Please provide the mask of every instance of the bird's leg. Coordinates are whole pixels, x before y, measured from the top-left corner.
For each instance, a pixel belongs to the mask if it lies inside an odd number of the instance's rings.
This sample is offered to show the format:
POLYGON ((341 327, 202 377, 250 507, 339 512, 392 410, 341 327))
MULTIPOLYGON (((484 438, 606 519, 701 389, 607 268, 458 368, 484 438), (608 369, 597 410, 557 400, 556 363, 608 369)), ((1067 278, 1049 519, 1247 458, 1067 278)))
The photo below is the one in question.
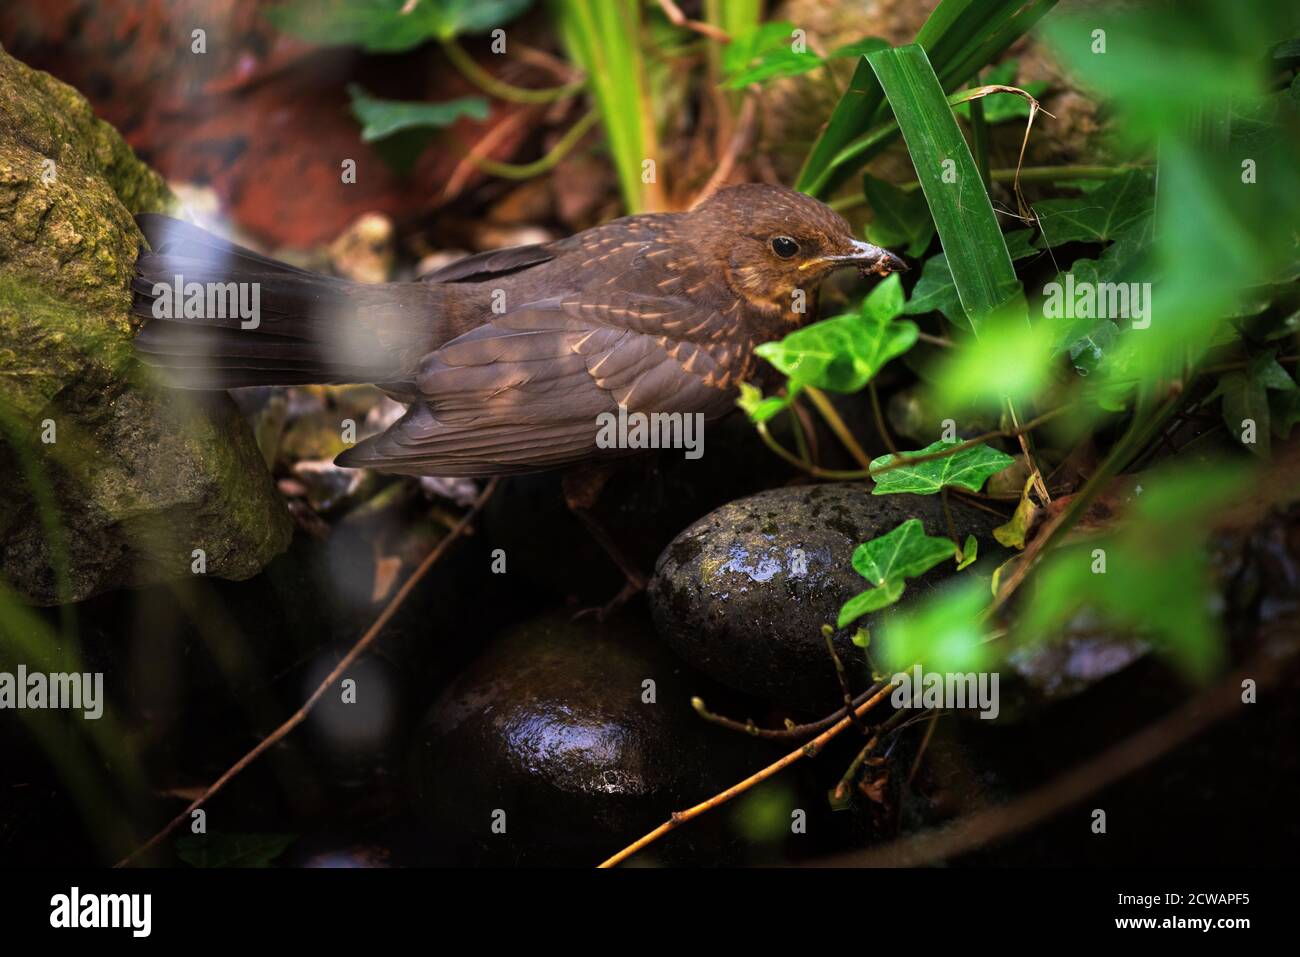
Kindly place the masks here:
POLYGON ((594 507, 603 488, 614 471, 606 466, 568 472, 564 477, 562 484, 566 504, 572 513, 581 520, 591 536, 622 572, 625 578, 625 584, 612 600, 602 606, 582 610, 575 617, 593 614, 601 623, 631 598, 646 588, 648 580, 637 565, 618 544, 596 516, 594 507))

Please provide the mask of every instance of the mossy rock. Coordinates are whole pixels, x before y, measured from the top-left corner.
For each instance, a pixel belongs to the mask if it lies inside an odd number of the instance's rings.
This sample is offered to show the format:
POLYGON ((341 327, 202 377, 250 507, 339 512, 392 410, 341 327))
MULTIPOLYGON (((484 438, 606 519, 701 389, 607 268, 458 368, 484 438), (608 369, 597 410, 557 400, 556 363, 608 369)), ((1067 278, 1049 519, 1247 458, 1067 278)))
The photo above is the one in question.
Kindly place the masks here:
POLYGON ((138 320, 132 316, 130 282, 142 238, 131 217, 141 211, 172 211, 176 202, 162 179, 145 165, 75 90, 0 51, 0 473, 7 485, 0 507, 0 578, 29 602, 45 604, 80 600, 110 589, 191 574, 195 549, 203 550, 207 574, 236 579, 250 577, 287 546, 292 527, 247 427, 226 395, 196 396, 171 392, 151 382, 131 351, 138 320))

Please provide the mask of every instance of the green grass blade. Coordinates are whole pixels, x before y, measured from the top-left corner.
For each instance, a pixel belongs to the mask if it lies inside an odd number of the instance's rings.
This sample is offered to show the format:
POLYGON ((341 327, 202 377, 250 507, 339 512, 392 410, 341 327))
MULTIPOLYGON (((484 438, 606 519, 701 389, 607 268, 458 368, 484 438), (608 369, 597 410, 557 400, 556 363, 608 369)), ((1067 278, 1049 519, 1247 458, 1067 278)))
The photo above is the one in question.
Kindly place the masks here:
POLYGON ((571 57, 583 68, 589 78, 590 89, 601 118, 628 213, 637 213, 661 207, 661 192, 656 182, 642 182, 642 162, 657 158, 656 138, 640 41, 641 15, 637 0, 554 0, 552 7, 560 25, 562 37, 571 57))
POLYGON ((937 229, 963 309, 977 333, 981 322, 1019 291, 1019 284, 990 200, 973 157, 961 133, 938 78, 921 46, 915 45, 878 51, 867 55, 898 122, 937 229))

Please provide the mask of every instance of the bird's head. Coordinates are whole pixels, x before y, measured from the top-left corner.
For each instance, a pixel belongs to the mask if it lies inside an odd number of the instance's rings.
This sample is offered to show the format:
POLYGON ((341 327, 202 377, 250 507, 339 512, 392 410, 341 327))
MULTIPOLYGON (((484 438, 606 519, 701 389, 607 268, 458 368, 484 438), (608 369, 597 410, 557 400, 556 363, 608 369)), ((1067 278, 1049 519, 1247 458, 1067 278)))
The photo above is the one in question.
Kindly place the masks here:
POLYGON ((882 275, 907 269, 906 263, 890 252, 855 238, 846 220, 820 201, 784 187, 761 184, 746 184, 723 189, 692 211, 692 232, 710 262, 725 262, 726 280, 737 295, 766 310, 788 313, 799 289, 809 298, 823 279, 837 268, 856 267, 861 273, 882 275))

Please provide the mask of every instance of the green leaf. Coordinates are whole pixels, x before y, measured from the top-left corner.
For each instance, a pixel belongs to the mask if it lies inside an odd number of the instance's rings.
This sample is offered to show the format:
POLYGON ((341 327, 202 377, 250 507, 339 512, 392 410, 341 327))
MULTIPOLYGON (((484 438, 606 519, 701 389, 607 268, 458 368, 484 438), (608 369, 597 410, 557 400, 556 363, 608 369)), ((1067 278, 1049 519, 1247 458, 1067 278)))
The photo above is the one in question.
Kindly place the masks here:
POLYGON ((874 219, 867 227, 866 236, 869 241, 879 246, 889 248, 906 247, 907 256, 916 257, 925 251, 934 235, 935 230, 924 195, 918 190, 904 190, 868 174, 863 176, 863 191, 874 213, 874 219))
POLYGON ((914 518, 905 521, 890 532, 858 546, 852 557, 852 565, 858 573, 878 587, 892 581, 899 582, 922 574, 955 553, 956 546, 949 538, 928 536, 925 532, 923 522, 914 518))
POLYGON ((959 327, 970 328, 944 253, 938 253, 927 260, 923 265, 921 274, 904 309, 904 314, 915 315, 938 311, 959 327))
POLYGON ((515 19, 532 5, 532 0, 421 0, 405 13, 406 0, 295 0, 265 9, 265 16, 279 29, 314 44, 359 46, 370 52, 399 52, 411 49, 431 39, 448 39, 464 33, 481 33, 515 19))
POLYGON ((840 610, 837 627, 842 628, 863 615, 878 610, 896 602, 904 592, 906 579, 921 575, 954 554, 957 546, 950 539, 926 535, 920 519, 908 519, 890 532, 858 546, 852 555, 853 568, 876 587, 852 597, 840 610))
POLYGON ((895 603, 902 595, 906 586, 901 580, 887 582, 883 585, 862 592, 848 600, 842 607, 838 616, 837 627, 843 628, 861 616, 881 609, 895 603))
MULTIPOLYGON (((1277 361, 1274 353, 1270 352, 1252 357, 1245 371, 1228 373, 1222 376, 1214 394, 1222 396, 1221 413, 1230 434, 1258 456, 1269 456, 1271 449, 1270 433, 1277 430, 1272 424, 1272 405, 1268 395, 1268 391, 1294 392, 1297 388, 1295 381, 1277 361), (1254 442, 1243 441, 1247 429, 1252 421, 1254 426, 1254 442)), ((1284 413, 1290 405, 1283 405, 1284 413)), ((1289 423, 1286 427, 1289 434, 1289 423)))
POLYGON ((1145 172, 1135 170, 1106 181, 1103 185, 1082 197, 1053 199, 1039 202, 1033 206, 1043 233, 1035 244, 1039 247, 1057 246, 1070 242, 1108 242, 1152 212, 1154 197, 1151 177, 1145 172))
POLYGON ((785 396, 764 396, 759 388, 749 383, 740 383, 737 406, 743 410, 755 424, 769 421, 782 411, 790 406, 799 390, 798 386, 791 384, 785 396))
POLYGON ((772 79, 802 74, 823 65, 823 58, 805 50, 795 50, 794 25, 786 22, 769 22, 760 24, 753 29, 737 37, 724 47, 722 66, 725 77, 723 86, 733 89, 741 89, 752 83, 761 83, 772 79))
POLYGON ((1017 297, 1024 298, 988 195, 938 79, 922 47, 915 45, 878 51, 867 57, 886 93, 905 140, 943 246, 962 307, 977 335, 989 315, 1017 297))
POLYGON ((177 840, 175 846, 178 857, 186 863, 199 868, 267 868, 298 838, 294 834, 236 834, 214 833, 204 835, 187 835, 177 840))
POLYGON ((863 302, 860 312, 824 320, 789 334, 783 340, 762 344, 755 351, 788 377, 797 386, 809 385, 838 392, 854 392, 863 388, 886 362, 910 349, 917 339, 919 330, 913 322, 895 319, 903 307, 901 285, 896 273, 883 280, 863 302))
POLYGON ((367 142, 379 140, 402 131, 425 128, 441 128, 449 126, 464 115, 481 122, 488 117, 488 103, 483 97, 466 97, 440 103, 425 103, 385 100, 372 97, 356 84, 349 84, 348 89, 354 114, 363 125, 362 139, 367 142))
POLYGON ((1042 251, 1034 247, 1032 241, 1033 231, 1027 228, 1012 231, 1004 236, 1010 258, 1014 262, 1027 258, 1040 255, 1042 251))
POLYGON ((1033 520, 1036 510, 1030 495, 1034 482, 1032 474, 1024 485, 1017 507, 1009 521, 993 530, 993 537, 1005 547, 1023 550, 1027 534, 1033 520))
POLYGON ((957 565, 957 571, 961 571, 975 562, 978 556, 978 541, 974 535, 968 535, 961 551, 961 558, 957 565))
MULTIPOLYGON (((1014 461, 1011 456, 983 444, 979 444, 943 457, 901 466, 882 473, 875 480, 874 495, 906 493, 921 494, 934 494, 944 487, 960 487, 972 492, 978 492, 990 476, 1004 469, 1014 461)), ((940 440, 923 449, 908 453, 900 453, 904 456, 925 455, 940 451, 954 444, 940 440)), ((891 453, 874 459, 870 464, 873 470, 892 463, 896 457, 891 453)))

